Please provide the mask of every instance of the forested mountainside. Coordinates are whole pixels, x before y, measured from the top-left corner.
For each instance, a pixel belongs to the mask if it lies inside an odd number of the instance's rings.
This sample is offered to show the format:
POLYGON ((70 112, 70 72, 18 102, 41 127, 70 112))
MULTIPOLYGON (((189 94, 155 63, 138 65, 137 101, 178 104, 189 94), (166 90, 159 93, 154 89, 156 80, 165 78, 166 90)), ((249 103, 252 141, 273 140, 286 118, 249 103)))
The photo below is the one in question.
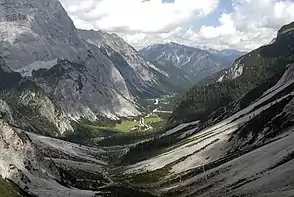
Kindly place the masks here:
POLYGON ((182 45, 172 42, 172 43, 152 45, 142 49, 139 51, 142 57, 152 62, 156 65, 162 69, 167 70, 171 69, 174 67, 178 68, 178 70, 181 70, 186 73, 185 75, 189 77, 194 84, 199 81, 206 77, 230 66, 234 61, 230 55, 226 56, 220 52, 214 51, 216 53, 211 53, 208 51, 182 45))
POLYGON ((196 120, 200 119, 207 120, 209 115, 213 112, 219 115, 226 111, 229 104, 240 100, 239 110, 247 106, 267 89, 277 82, 284 71, 289 64, 293 63, 294 42, 294 35, 293 31, 287 31, 286 33, 278 35, 274 43, 264 46, 249 53, 236 60, 232 67, 215 74, 202 81, 184 95, 176 107, 170 119, 170 124, 176 124, 183 121, 196 120))

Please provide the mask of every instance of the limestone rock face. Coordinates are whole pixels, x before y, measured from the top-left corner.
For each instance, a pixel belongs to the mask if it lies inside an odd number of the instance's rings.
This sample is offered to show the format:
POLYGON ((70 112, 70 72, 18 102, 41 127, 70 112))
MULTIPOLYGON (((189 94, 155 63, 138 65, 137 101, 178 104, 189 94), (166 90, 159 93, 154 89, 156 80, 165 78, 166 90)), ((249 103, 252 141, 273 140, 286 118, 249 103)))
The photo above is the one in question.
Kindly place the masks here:
MULTIPOLYGON (((114 118, 122 116, 135 116, 139 114, 133 99, 121 74, 109 58, 100 51, 98 47, 83 40, 79 35, 72 21, 58 0, 46 0, 42 1, 34 0, 14 0, 10 1, 6 0, 0 0, 0 51, 7 64, 12 70, 20 72, 24 76, 31 76, 34 70, 44 69, 49 70, 54 66, 57 65, 69 72, 65 74, 70 78, 60 78, 58 84, 39 83, 40 86, 46 87, 45 91, 57 98, 61 98, 61 100, 56 100, 66 112, 72 117, 87 115, 93 117, 97 114, 114 118), (59 61, 66 61, 74 64, 79 65, 77 69, 69 71, 68 64, 60 64, 59 61), (83 85, 82 91, 76 93, 76 80, 83 85), (72 109, 73 104, 79 107, 72 109), (73 111, 76 109, 80 111, 73 111)), ((36 79, 37 82, 42 82, 42 79, 36 79)))

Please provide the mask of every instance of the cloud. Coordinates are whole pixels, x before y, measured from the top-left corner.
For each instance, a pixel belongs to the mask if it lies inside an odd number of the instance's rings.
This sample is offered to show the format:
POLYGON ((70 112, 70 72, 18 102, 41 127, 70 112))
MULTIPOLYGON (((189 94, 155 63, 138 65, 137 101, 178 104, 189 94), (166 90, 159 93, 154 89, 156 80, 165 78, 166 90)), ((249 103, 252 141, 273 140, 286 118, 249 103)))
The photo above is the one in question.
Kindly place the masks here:
POLYGON ((69 13, 73 18, 77 26, 81 25, 84 27, 91 27, 94 29, 100 29, 108 31, 117 32, 148 33, 161 33, 168 32, 181 25, 187 24, 193 20, 206 16, 215 10, 218 6, 219 0, 176 0, 172 3, 164 2, 161 0, 87 0, 79 1, 61 0, 61 1, 69 13))
POLYGON ((233 12, 227 14, 225 13, 220 16, 218 26, 207 26, 203 25, 198 33, 199 38, 213 45, 218 45, 224 47, 241 49, 246 50, 251 50, 260 46, 268 43, 275 37, 278 30, 281 26, 291 22, 294 20, 294 2, 289 0, 280 1, 274 0, 235 0, 233 6, 233 12))
POLYGON ((77 27, 85 29, 100 29, 117 33, 131 44, 138 48, 157 43, 176 42, 192 46, 202 46, 220 49, 231 48, 249 51, 270 42, 276 35, 277 30, 283 25, 288 23, 294 21, 294 1, 290 0, 189 0, 176 0, 172 3, 165 3, 161 0, 86 0, 82 1, 78 0, 61 0, 66 9, 74 21, 77 27), (232 9, 228 12, 224 10, 219 10, 218 6, 221 1, 232 1, 232 9), (203 19, 213 16, 219 18, 210 25, 202 23, 203 19), (222 12, 221 14, 216 12, 222 12))

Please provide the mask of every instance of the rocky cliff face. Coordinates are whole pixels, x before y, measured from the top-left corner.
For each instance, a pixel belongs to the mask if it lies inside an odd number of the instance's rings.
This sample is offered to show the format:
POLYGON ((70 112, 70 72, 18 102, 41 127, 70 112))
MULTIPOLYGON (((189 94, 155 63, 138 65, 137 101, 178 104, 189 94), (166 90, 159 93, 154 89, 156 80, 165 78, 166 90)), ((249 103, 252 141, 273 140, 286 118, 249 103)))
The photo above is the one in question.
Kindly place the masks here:
POLYGON ((34 81, 40 85, 45 91, 62 109, 69 116, 73 119, 77 119, 82 116, 92 120, 96 119, 96 115, 103 115, 110 118, 125 117, 139 115, 132 96, 126 88, 124 81, 121 77, 120 73, 116 70, 113 70, 111 74, 113 79, 112 83, 104 82, 95 70, 89 71, 85 66, 67 61, 59 61, 59 63, 49 70, 45 70, 45 69, 33 72, 34 81))
POLYGON ((20 74, 12 71, 7 67, 3 60, 0 65, 0 90, 1 108, 0 106, 1 114, 1 118, 9 122, 22 128, 26 128, 33 132, 42 133, 47 135, 56 136, 61 136, 64 132, 69 131, 73 131, 70 121, 69 117, 54 103, 48 97, 41 88, 38 87, 35 83, 30 80, 21 77, 20 74))
MULTIPOLYGON (((61 107, 72 116, 82 116, 86 114, 93 118, 95 113, 113 118, 121 116, 135 116, 139 114, 122 75, 108 57, 101 52, 98 47, 81 39, 76 28, 58 0, 50 0, 40 1, 34 0, 10 1, 2 0, 0 3, 0 34, 0 49, 4 59, 12 70, 20 72, 24 76, 31 76, 33 70, 44 69, 50 70, 53 66, 57 65, 60 67, 64 66, 64 70, 68 71, 68 64, 60 64, 58 60, 66 60, 82 67, 66 74, 71 77, 59 79, 62 83, 53 84, 43 83, 42 79, 36 79, 40 86, 45 87, 45 91, 58 98, 57 94, 61 94, 61 100, 56 101, 63 105, 61 107), (83 86, 82 92, 77 93, 77 86, 83 86), (77 108, 71 109, 72 105, 77 105, 77 108), (78 108, 80 111, 73 111, 78 108), (62 99, 67 99, 65 103, 62 99)), ((147 76, 148 79, 153 80, 151 76, 147 76)))
POLYGON ((58 58, 62 59, 64 58, 82 62, 82 57, 86 58, 86 51, 84 51, 86 44, 79 40, 75 32, 75 28, 72 22, 58 0, 35 1, 35 0, 10 1, 3 0, 0 2, 1 6, 1 40, 1 51, 4 51, 3 55, 8 64, 13 70, 17 69, 25 74, 29 75, 31 70, 40 67, 52 67, 58 58))

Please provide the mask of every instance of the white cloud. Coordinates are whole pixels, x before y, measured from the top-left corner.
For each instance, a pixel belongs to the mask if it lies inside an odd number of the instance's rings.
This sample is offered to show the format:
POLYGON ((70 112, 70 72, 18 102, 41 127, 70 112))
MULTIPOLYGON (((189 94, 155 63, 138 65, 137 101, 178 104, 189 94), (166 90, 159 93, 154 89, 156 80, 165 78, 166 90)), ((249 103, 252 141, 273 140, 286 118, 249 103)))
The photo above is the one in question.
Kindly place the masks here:
POLYGON ((202 26, 199 33, 202 37, 210 39, 221 37, 229 36, 233 36, 236 32, 236 30, 234 26, 234 22, 232 19, 232 18, 231 14, 222 14, 219 20, 220 24, 221 25, 216 27, 212 26, 202 26))
POLYGON ((211 26, 205 24, 200 24, 201 29, 195 27, 199 25, 201 18, 206 17, 218 8, 219 0, 177 0, 173 3, 162 3, 162 0, 86 0, 82 1, 78 0, 61 0, 61 1, 73 19, 77 27, 85 29, 100 29, 117 33, 131 44, 138 48, 151 44, 168 42, 172 41, 192 46, 196 46, 203 45, 209 47, 221 49, 226 48, 232 48, 248 51, 270 42, 275 36, 277 31, 281 26, 290 22, 294 21, 294 1, 290 0, 233 0, 233 10, 229 13, 223 13, 216 22, 217 25, 211 26))
POLYGON ((217 8, 219 0, 175 0, 174 3, 165 3, 161 0, 87 0, 79 1, 61 0, 64 5, 71 16, 80 20, 75 22, 77 26, 83 22, 87 24, 87 27, 91 27, 95 29, 102 29, 107 31, 124 32, 132 32, 136 33, 140 32, 149 33, 161 33, 170 31, 178 26, 191 22, 191 20, 206 16, 217 8))
POLYGON ((198 33, 201 40, 204 40, 211 45, 217 45, 224 48, 234 48, 246 50, 251 50, 265 44, 270 42, 276 35, 279 28, 283 25, 294 21, 294 2, 289 0, 280 1, 274 0, 236 0, 234 3, 234 11, 229 14, 222 14, 219 20, 220 25, 216 26, 217 27, 203 25, 198 33))

